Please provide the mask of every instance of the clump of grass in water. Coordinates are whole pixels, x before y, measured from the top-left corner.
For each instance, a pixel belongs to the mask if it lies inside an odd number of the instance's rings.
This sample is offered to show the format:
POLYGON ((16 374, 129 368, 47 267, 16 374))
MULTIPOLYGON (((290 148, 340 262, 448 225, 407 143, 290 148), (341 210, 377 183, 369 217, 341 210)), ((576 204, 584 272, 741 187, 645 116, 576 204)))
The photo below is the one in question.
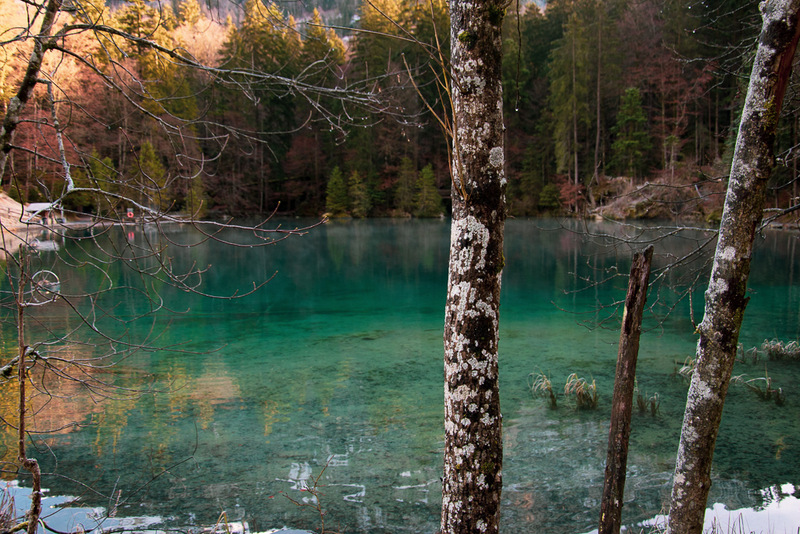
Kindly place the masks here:
POLYGON ((800 359, 800 344, 796 341, 783 342, 774 338, 773 340, 765 340, 761 346, 761 350, 769 360, 782 360, 786 359, 791 360, 796 360, 800 359))
POLYGON ((753 347, 746 351, 744 350, 744 346, 740 343, 737 348, 737 360, 743 363, 747 363, 754 364, 758 362, 760 358, 759 351, 757 347, 753 347))
POLYGON ((774 400, 777 406, 783 406, 785 403, 785 395, 780 387, 775 390, 772 386, 772 380, 769 376, 765 366, 765 376, 751 379, 747 379, 742 375, 732 377, 731 382, 743 385, 755 393, 760 398, 766 401, 770 401, 774 400))
POLYGON ((557 399, 553 391, 550 378, 542 372, 528 374, 528 381, 531 392, 534 397, 541 396, 547 399, 551 409, 557 409, 557 399))
POLYGON ((677 370, 677 374, 688 380, 691 380, 691 377, 695 369, 696 365, 695 359, 692 356, 687 357, 682 366, 677 370))
POLYGON ((590 385, 587 380, 581 377, 578 377, 576 373, 569 374, 564 390, 565 397, 575 395, 576 405, 577 409, 596 409, 598 404, 597 389, 596 384, 594 379, 590 385))
POLYGON ((652 416, 656 416, 658 414, 660 405, 660 398, 658 393, 654 393, 653 395, 648 397, 646 393, 643 395, 640 390, 637 381, 635 385, 635 389, 637 405, 640 413, 650 412, 652 416))
POLYGON ((779 360, 800 360, 800 343, 797 341, 781 341, 776 338, 771 340, 766 340, 758 347, 752 347, 745 352, 743 344, 738 344, 737 356, 737 360, 743 363, 753 364, 757 363, 762 359, 774 361, 779 360))

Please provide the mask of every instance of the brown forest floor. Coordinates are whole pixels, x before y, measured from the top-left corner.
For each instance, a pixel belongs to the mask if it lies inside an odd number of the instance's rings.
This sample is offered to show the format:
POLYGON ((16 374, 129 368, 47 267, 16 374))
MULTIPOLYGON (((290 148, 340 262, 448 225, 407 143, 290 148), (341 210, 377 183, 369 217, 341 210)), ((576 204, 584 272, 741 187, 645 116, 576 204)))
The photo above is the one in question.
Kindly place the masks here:
POLYGON ((591 213, 600 217, 618 220, 629 219, 670 219, 680 221, 692 220, 715 223, 719 221, 724 201, 726 180, 709 176, 699 171, 694 177, 675 177, 666 173, 649 177, 645 180, 635 180, 626 177, 606 178, 593 192, 599 204, 591 213))

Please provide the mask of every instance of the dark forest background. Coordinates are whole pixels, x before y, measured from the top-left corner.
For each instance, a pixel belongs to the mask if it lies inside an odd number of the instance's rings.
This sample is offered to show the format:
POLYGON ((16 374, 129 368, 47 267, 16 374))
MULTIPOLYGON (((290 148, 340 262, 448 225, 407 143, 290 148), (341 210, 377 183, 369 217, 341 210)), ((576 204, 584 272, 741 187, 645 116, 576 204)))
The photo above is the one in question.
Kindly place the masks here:
MULTIPOLYGON (((263 72, 324 88, 367 87, 383 95, 383 113, 368 113, 318 91, 312 99, 289 84, 219 83, 214 70, 189 69, 165 60, 151 49, 87 32, 76 35, 71 46, 88 54, 101 48, 115 60, 95 63, 124 87, 143 86, 147 91, 119 92, 82 64, 61 57, 56 76, 60 97, 53 105, 42 92, 27 110, 27 122, 18 129, 16 144, 35 146, 35 150, 13 153, 11 195, 25 202, 47 200, 59 179, 55 144, 40 127, 56 105, 75 147, 91 146, 91 153, 71 151, 78 186, 110 176, 144 177, 165 189, 159 208, 205 216, 256 216, 278 211, 299 215, 436 216, 447 213, 450 191, 448 140, 436 117, 445 115, 449 102, 439 83, 444 71, 436 47, 446 62, 450 34, 445 0, 324 0, 316 6, 305 2, 227 4, 220 0, 178 0, 162 3, 135 0, 94 5, 95 20, 180 50, 214 68, 263 72), (181 125, 171 132, 162 123, 181 125)), ((694 217, 713 222, 719 217, 749 66, 760 22, 757 3, 747 0, 693 1, 663 0, 552 0, 545 6, 510 3, 505 21, 504 100, 509 211, 512 215, 585 214, 613 217, 694 217)), ((796 198, 797 93, 790 89, 778 139, 779 167, 773 174, 770 202, 778 209, 793 205, 796 198)), ((4 107, 28 57, 22 47, 4 55, 0 80, 1 100, 4 107)), ((4 31, 23 25, 24 9, 11 0, 1 0, 4 31)), ((72 194, 67 207, 78 212, 96 213, 104 208, 91 194, 72 194)))

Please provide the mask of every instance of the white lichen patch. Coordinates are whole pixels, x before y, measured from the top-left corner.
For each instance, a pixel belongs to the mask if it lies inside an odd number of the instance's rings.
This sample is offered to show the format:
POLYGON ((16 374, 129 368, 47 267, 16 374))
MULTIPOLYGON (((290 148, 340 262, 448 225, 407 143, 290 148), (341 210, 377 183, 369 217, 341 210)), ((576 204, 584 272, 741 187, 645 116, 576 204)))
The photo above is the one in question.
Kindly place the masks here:
POLYGON ((502 169, 504 162, 504 152, 502 147, 495 147, 490 150, 489 159, 490 165, 497 169, 502 169))
POLYGON ((472 268, 479 270, 485 269, 486 263, 486 257, 490 236, 490 230, 473 216, 469 215, 452 223, 451 242, 453 246, 451 257, 452 270, 461 275, 465 274, 472 268), (466 247, 458 244, 465 241, 469 242, 466 247))
MULTIPOLYGON (((477 73, 479 68, 484 63, 479 59, 469 58, 456 66, 456 71, 461 81, 461 86, 464 92, 470 91, 474 91, 479 95, 485 87, 486 83, 485 77, 477 73)), ((467 31, 462 33, 468 34, 472 32, 467 31)))
POLYGON ((458 432, 458 428, 456 424, 449 419, 451 418, 446 418, 445 423, 445 430, 446 434, 450 435, 454 435, 458 432))
POLYGON ((469 368, 476 371, 482 371, 486 369, 488 362, 486 361, 478 361, 473 355, 467 362, 469 368))
POLYGON ((683 497, 684 493, 683 486, 685 483, 685 476, 681 473, 677 473, 674 478, 673 489, 674 487, 674 497, 672 501, 672 505, 678 508, 682 507, 684 503, 683 497))
POLYGON ((716 398, 716 394, 712 388, 705 382, 701 380, 696 380, 693 384, 693 392, 697 399, 705 401, 716 398))
POLYGON ((458 457, 465 459, 471 458, 475 452, 475 445, 471 443, 463 447, 456 447, 453 452, 458 457))
POLYGON ((456 390, 451 393, 451 399, 459 403, 465 403, 470 401, 474 399, 478 394, 471 388, 465 385, 460 385, 456 390))
POLYGON ((729 288, 727 280, 720 278, 716 277, 711 280, 709 284, 708 293, 713 297, 720 294, 725 292, 729 288))
MULTIPOLYGON (((492 303, 481 300, 476 300, 477 290, 468 282, 464 281, 457 284, 451 284, 450 301, 448 313, 454 318, 454 324, 460 324, 466 319, 474 319, 480 317, 485 317, 490 319, 495 328, 498 323, 498 314, 492 303)), ((456 353, 469 350, 470 345, 480 346, 479 340, 471 339, 451 328, 451 342, 456 353)))
POLYGON ((694 443, 699 439, 699 435, 694 425, 690 424, 684 424, 682 430, 682 437, 686 443, 694 443))
POLYGON ((736 257, 736 251, 735 247, 731 246, 727 246, 722 251, 720 255, 720 259, 728 262, 733 261, 736 257))
POLYGON ((476 302, 474 306, 476 310, 480 312, 483 316, 491 318, 494 327, 496 328, 498 325, 498 321, 497 312, 491 302, 481 300, 476 302))
POLYGON ((477 142, 482 143, 491 136, 491 125, 487 122, 483 122, 481 126, 474 130, 474 138, 477 142))

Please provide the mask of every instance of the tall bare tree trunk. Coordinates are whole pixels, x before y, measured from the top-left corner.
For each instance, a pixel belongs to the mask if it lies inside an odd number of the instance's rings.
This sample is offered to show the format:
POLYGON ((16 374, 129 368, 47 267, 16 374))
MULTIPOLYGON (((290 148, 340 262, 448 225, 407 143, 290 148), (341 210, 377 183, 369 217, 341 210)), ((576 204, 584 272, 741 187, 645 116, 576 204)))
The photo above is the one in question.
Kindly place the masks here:
POLYGON ((24 76, 17 92, 10 100, 6 109, 6 113, 0 128, 0 184, 3 177, 15 130, 21 119, 21 114, 32 94, 38 80, 45 52, 50 45, 51 39, 51 33, 57 16, 62 6, 62 0, 49 0, 45 8, 39 35, 35 38, 34 43, 24 76))
POLYGON ((715 162, 720 157, 719 142, 719 89, 715 93, 714 121, 714 156, 711 162, 715 162))
POLYGON ((449 273, 444 332, 445 366, 445 446, 441 529, 443 534, 498 532, 502 458, 502 439, 498 381, 498 334, 500 281, 504 263, 503 242, 505 214, 505 190, 501 71, 501 28, 506 4, 497 0, 451 0, 451 29, 453 117, 452 193, 453 208, 449 273))
POLYGON ((629 443, 633 397, 635 388, 636 374, 642 318, 646 301, 653 251, 653 246, 649 245, 643 252, 634 254, 632 262, 621 327, 613 396, 603 494, 601 502, 601 511, 598 534, 620 534, 621 522, 629 443))
POLYGON ((37 460, 27 456, 26 441, 28 434, 28 415, 27 408, 29 400, 27 393, 28 373, 27 354, 34 354, 26 344, 25 317, 25 291, 26 287, 33 287, 33 282, 26 283, 30 275, 28 268, 30 262, 24 251, 20 259, 20 273, 16 295, 18 355, 17 359, 18 371, 18 415, 19 419, 17 429, 18 444, 17 448, 20 465, 31 474, 31 483, 30 506, 26 515, 26 534, 36 534, 38 529, 40 517, 42 510, 41 471, 37 460))
POLYGON ((668 524, 668 533, 691 534, 702 532, 707 499, 711 483, 710 474, 714 448, 737 347, 740 328, 747 303, 746 290, 755 235, 766 201, 766 188, 773 162, 775 132, 800 33, 798 18, 800 0, 772 0, 761 3, 763 23, 739 130, 711 276, 706 295, 705 315, 698 329, 700 336, 697 347, 696 368, 690 385, 677 459, 668 524))
POLYGON ((604 9, 603 5, 598 5, 597 34, 597 69, 596 73, 597 77, 596 86, 596 130, 594 154, 594 172, 587 191, 591 209, 596 209, 596 203, 592 189, 593 184, 600 186, 600 176, 599 172, 600 164, 601 136, 602 114, 601 116, 602 72, 603 55, 602 44, 604 9))
MULTIPOLYGON (((574 161, 574 184, 579 186, 578 157, 578 122, 577 99, 577 73, 575 42, 574 38, 571 42, 572 64, 572 92, 573 122, 572 134, 573 134, 572 146, 574 161)), ((575 209, 576 213, 578 210, 577 205, 576 203, 575 209)))
MULTIPOLYGON (((8 102, 5 114, 0 125, 0 184, 2 184, 16 129, 22 119, 22 114, 31 97, 36 86, 39 82, 39 78, 45 54, 52 44, 52 32, 58 15, 62 6, 62 0, 48 0, 43 10, 40 31, 35 38, 25 71, 16 93, 8 102)), ((41 510, 41 473, 37 460, 28 457, 25 442, 27 435, 26 425, 28 396, 26 390, 28 365, 26 358, 28 351, 25 341, 25 289, 28 263, 27 259, 23 257, 20 277, 18 283, 17 305, 18 351, 18 373, 19 401, 18 408, 19 420, 17 429, 18 433, 18 459, 23 468, 30 472, 32 479, 31 504, 27 516, 27 534, 36 534, 41 510)))
MULTIPOLYGON (((792 181, 792 195, 788 207, 790 208, 800 202, 798 198, 798 159, 795 155, 792 159, 792 175, 794 178, 792 181)), ((796 114, 792 120, 791 126, 792 134, 792 146, 795 147, 798 145, 798 118, 796 114)))

